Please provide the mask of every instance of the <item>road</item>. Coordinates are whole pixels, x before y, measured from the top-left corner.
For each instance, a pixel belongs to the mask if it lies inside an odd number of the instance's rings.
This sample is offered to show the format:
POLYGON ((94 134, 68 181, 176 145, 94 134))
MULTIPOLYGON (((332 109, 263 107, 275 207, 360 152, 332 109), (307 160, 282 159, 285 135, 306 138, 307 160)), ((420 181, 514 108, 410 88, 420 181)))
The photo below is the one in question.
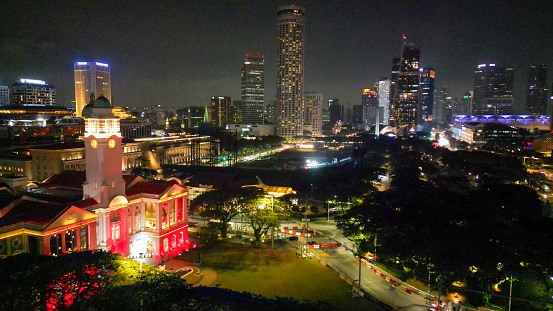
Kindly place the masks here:
MULTIPOLYGON (((429 310, 430 306, 430 301, 419 295, 414 292, 410 294, 406 292, 404 287, 391 285, 388 278, 381 278, 380 273, 375 274, 373 269, 364 264, 361 267, 362 289, 367 293, 390 306, 395 310, 411 310, 415 311, 424 310, 429 310)), ((357 280, 359 277, 359 264, 358 260, 352 253, 352 243, 343 236, 333 223, 323 222, 325 223, 310 222, 309 226, 331 237, 332 239, 325 237, 311 239, 320 244, 336 241, 340 242, 343 246, 339 248, 332 248, 313 250, 311 251, 319 256, 318 257, 323 258, 331 265, 337 269, 349 279, 357 280)), ((297 242, 305 243, 303 239, 297 242)))
MULTIPOLYGON (((338 242, 342 243, 342 247, 337 248, 315 249, 311 249, 311 252, 321 259, 325 260, 328 264, 336 269, 349 280, 359 280, 359 260, 353 255, 354 245, 342 235, 341 231, 337 229, 333 222, 323 222, 309 222, 309 227, 314 229, 318 232, 324 235, 318 234, 313 238, 308 238, 320 244, 338 242)), ((373 268, 363 264, 361 266, 361 283, 363 291, 380 301, 392 307, 393 310, 402 310, 416 311, 429 310, 431 301, 418 294, 413 289, 412 293, 408 293, 403 286, 393 286, 390 282, 388 277, 382 278, 380 271, 374 273, 373 268)), ((305 237, 299 237, 298 242, 289 242, 282 244, 275 243, 275 247, 289 251, 297 251, 301 246, 306 244, 307 240, 305 237)), ((286 227, 303 226, 295 222, 281 223, 281 228, 286 227)), ((201 226, 205 225, 205 221, 199 222, 201 226)), ((284 234, 275 230, 275 234, 284 234)), ((358 286, 356 281, 354 286, 358 286)))

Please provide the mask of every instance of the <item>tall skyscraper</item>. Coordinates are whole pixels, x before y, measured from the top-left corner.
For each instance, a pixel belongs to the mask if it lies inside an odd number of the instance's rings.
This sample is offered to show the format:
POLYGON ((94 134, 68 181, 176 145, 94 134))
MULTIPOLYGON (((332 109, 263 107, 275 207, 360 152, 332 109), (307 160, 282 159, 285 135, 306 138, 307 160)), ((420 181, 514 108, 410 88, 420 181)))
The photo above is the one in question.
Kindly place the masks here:
POLYGON ((0 106, 7 105, 11 104, 10 103, 9 88, 8 86, 0 85, 0 106))
POLYGON ((277 68, 276 113, 276 135, 289 138, 303 134, 304 82, 304 8, 292 5, 290 6, 283 6, 279 8, 277 13, 278 19, 278 45, 277 68))
POLYGON ((434 93, 434 105, 433 118, 435 124, 441 124, 445 122, 445 111, 448 104, 447 98, 448 98, 448 87, 436 87, 434 93))
POLYGON ((30 106, 34 105, 51 106, 55 105, 56 95, 56 90, 52 85, 48 85, 45 81, 32 79, 20 79, 19 82, 15 83, 11 86, 11 103, 14 105, 19 105, 30 106))
POLYGON ((547 68, 545 64, 540 65, 531 65, 530 68, 528 80, 527 92, 526 109, 528 113, 532 114, 545 115, 547 112, 547 97, 548 93, 547 84, 547 68))
POLYGON ((389 114, 390 102, 391 84, 391 80, 386 78, 378 80, 378 104, 381 115, 380 118, 380 122, 384 125, 389 125, 389 114))
MULTIPOLYGON (((395 85, 394 98, 391 110, 394 116, 394 125, 398 127, 406 125, 410 128, 415 128, 418 118, 419 94, 419 75, 420 49, 415 46, 414 42, 410 42, 404 41, 401 61, 399 65, 399 71, 397 75, 397 84, 395 85)), ((395 63, 393 69, 395 69, 395 63)))
POLYGON ((435 72, 433 68, 422 68, 418 70, 420 75, 419 90, 419 99, 420 103, 419 122, 425 129, 430 130, 433 120, 434 93, 435 72))
MULTIPOLYGON (((372 89, 368 88, 369 89, 363 89, 362 98, 362 109, 363 119, 362 123, 367 126, 376 124, 378 109, 379 111, 378 104, 378 95, 376 91, 372 89)), ((380 119, 380 115, 378 118, 380 119)))
POLYGON ((305 124, 310 126, 311 130, 312 130, 311 134, 314 136, 318 136, 322 134, 322 113, 323 93, 305 92, 305 99, 304 120, 305 124))
POLYGON ((275 123, 275 101, 268 101, 265 106, 264 113, 264 123, 268 123, 273 124, 275 123))
POLYGON ((264 110, 264 55, 248 53, 246 54, 242 65, 241 76, 241 89, 242 105, 240 108, 242 122, 250 124, 263 124, 264 122, 263 114, 264 110))
POLYGON ((480 64, 475 72, 473 105, 472 110, 472 115, 489 114, 499 114, 509 110, 509 105, 511 111, 513 104, 513 86, 514 68, 501 66, 494 63, 488 64, 480 64))
POLYGON ((232 110, 231 98, 226 96, 211 96, 211 107, 210 112, 211 122, 216 126, 221 126, 219 127, 225 126, 231 122, 232 118, 231 114, 232 110))
POLYGON ((339 104, 339 99, 329 99, 328 101, 328 105, 330 121, 331 124, 334 124, 340 121, 344 121, 344 111, 343 106, 339 104))
POLYGON ((75 110, 77 118, 82 116, 82 110, 90 101, 92 92, 96 98, 103 96, 111 102, 112 100, 111 95, 111 91, 110 68, 108 64, 99 62, 74 62, 75 86, 75 110))

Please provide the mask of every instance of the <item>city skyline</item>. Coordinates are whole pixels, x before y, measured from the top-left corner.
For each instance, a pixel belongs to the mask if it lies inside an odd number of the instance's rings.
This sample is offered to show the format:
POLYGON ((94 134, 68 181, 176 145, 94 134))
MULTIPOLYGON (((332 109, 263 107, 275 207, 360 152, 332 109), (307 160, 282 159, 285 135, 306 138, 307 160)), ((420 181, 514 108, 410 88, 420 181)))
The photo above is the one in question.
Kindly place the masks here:
MULTIPOLYGON (((13 3, 2 3, 0 16, 6 22, 0 31, 0 84, 9 85, 22 77, 44 80, 55 86, 58 93, 57 104, 67 106, 74 99, 73 62, 95 60, 108 63, 112 69, 113 104, 117 106, 142 107, 157 104, 173 107, 207 105, 214 93, 240 99, 240 68, 243 54, 254 50, 266 56, 266 102, 275 98, 276 74, 276 14, 278 7, 291 2, 253 3, 206 3, 192 2, 170 6, 145 3, 130 6, 100 1, 91 4, 57 3, 37 3, 33 6, 20 7, 13 3), (96 22, 89 24, 82 21, 92 18, 96 22)), ((298 1, 293 3, 306 8, 305 92, 321 92, 328 98, 339 98, 343 104, 355 105, 361 102, 360 91, 383 77, 390 77, 393 57, 397 57, 401 51, 402 34, 421 48, 421 67, 433 67, 436 71, 436 86, 447 86, 452 97, 459 97, 472 89, 474 69, 481 63, 499 63, 508 66, 515 64, 515 112, 523 112, 526 97, 525 86, 530 64, 553 64, 553 54, 548 48, 548 35, 553 29, 548 17, 553 11, 552 3, 534 1, 522 3, 511 1, 496 3, 465 2, 461 3, 369 2, 328 2, 298 1)), ((547 84, 551 86, 551 74, 547 84)))

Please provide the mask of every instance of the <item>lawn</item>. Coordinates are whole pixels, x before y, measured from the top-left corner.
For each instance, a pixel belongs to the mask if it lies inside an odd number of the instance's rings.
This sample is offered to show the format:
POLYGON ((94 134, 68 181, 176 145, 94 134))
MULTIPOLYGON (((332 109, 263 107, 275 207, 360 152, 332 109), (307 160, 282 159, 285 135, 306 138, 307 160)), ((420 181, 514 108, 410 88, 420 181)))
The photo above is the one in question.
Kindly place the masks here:
MULTIPOLYGON (((340 310, 371 310, 367 301, 359 298, 351 298, 351 287, 341 280, 329 269, 323 266, 313 259, 300 259, 293 253, 280 250, 273 250, 266 248, 257 248, 247 245, 219 242, 205 246, 201 251, 202 266, 214 268, 218 274, 217 284, 221 287, 241 292, 245 291, 273 298, 277 296, 282 297, 290 297, 297 300, 326 301, 340 310)), ((182 260, 193 261, 196 257, 196 252, 187 255, 183 255, 182 260)))

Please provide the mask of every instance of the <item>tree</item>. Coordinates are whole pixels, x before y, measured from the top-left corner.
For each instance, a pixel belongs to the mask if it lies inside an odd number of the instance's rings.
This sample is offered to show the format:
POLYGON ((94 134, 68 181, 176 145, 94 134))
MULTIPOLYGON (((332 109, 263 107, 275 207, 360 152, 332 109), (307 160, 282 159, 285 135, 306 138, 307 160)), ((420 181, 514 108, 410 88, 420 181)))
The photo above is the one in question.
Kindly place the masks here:
POLYGON ((251 202, 250 206, 243 210, 243 213, 252 228, 254 232, 254 236, 257 241, 260 241, 262 236, 266 234, 269 229, 280 225, 279 214, 274 211, 273 207, 270 201, 271 199, 265 197, 263 198, 259 198, 251 202))
POLYGON ((241 188, 231 189, 214 190, 202 194, 193 200, 191 204, 191 210, 196 210, 204 217, 209 217, 220 220, 216 226, 220 232, 221 236, 225 237, 228 229, 228 225, 232 218, 240 214, 244 208, 249 207, 252 202, 263 195, 264 191, 262 189, 255 187, 245 187, 241 188))

